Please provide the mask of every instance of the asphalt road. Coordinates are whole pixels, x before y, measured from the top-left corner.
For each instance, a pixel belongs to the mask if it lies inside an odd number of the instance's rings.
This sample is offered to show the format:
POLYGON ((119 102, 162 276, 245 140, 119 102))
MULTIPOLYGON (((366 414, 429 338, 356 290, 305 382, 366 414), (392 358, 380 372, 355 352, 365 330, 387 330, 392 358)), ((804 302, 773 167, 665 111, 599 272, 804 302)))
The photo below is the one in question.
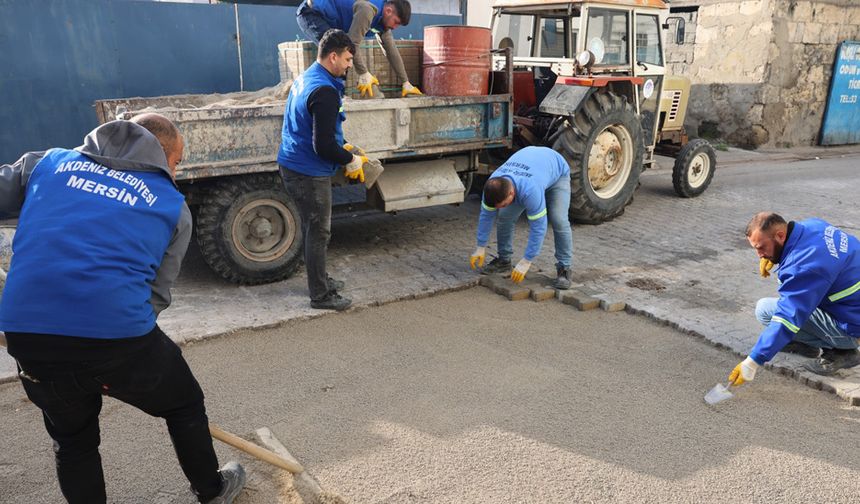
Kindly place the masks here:
MULTIPOLYGON (((765 370, 731 400, 712 408, 703 402, 703 393, 725 377, 738 360, 736 356, 642 318, 623 313, 579 312, 557 302, 509 302, 480 287, 451 294, 285 324, 280 328, 241 332, 183 348, 205 391, 211 420, 240 435, 249 436, 259 427, 268 426, 328 492, 350 503, 789 502, 853 502, 860 493, 860 409, 765 370)), ((102 413, 103 457, 111 502, 193 503, 161 423, 110 399, 102 413)), ((0 441, 0 503, 60 503, 52 468, 51 449, 36 409, 25 400, 19 383, 0 384, 0 416, 5 432, 0 441)), ((307 503, 286 476, 218 444, 221 459, 237 458, 250 467, 251 485, 236 504, 307 503)))

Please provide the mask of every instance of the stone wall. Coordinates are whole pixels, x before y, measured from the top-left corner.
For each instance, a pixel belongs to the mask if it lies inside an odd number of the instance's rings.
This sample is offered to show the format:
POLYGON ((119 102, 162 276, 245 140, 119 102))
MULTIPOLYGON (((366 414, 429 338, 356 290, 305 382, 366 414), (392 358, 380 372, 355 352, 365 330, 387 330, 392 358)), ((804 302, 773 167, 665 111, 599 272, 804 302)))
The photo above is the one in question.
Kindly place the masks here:
POLYGON ((762 126, 767 128, 769 135, 767 144, 778 146, 809 145, 817 142, 826 105, 836 51, 840 42, 846 40, 860 40, 860 3, 855 0, 830 1, 814 0, 810 1, 777 1, 773 12, 774 32, 769 51, 769 65, 759 101, 762 107, 762 126))
POLYGON ((834 57, 839 42, 860 38, 860 3, 853 0, 681 0, 670 4, 685 10, 671 14, 687 18, 688 35, 683 46, 673 43, 670 29, 667 36, 667 61, 672 73, 690 77, 692 89, 687 122, 691 133, 722 137, 731 144, 750 147, 808 145, 816 144, 825 107, 834 57))

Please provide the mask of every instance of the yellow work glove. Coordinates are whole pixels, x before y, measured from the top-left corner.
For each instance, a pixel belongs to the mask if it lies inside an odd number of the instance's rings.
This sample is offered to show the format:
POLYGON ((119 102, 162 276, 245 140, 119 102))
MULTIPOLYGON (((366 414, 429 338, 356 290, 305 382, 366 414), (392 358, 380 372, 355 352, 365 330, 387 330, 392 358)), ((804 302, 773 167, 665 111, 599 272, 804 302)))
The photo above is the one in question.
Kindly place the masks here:
POLYGON ((470 265, 472 270, 475 270, 477 268, 483 268, 484 263, 486 254, 485 251, 485 247, 481 247, 479 246, 470 257, 470 265))
POLYGON ((366 155, 365 151, 361 148, 353 145, 349 143, 345 143, 342 148, 346 150, 349 152, 359 156, 366 156, 366 155))
POLYGON ((367 93, 372 99, 373 95, 372 85, 379 85, 378 79, 368 72, 367 72, 359 76, 358 83, 357 87, 360 93, 360 97, 364 97, 367 93))
POLYGON ((521 259, 512 271, 511 278, 514 283, 519 283, 523 281, 528 270, 532 262, 525 259, 521 259))
POLYGON ((766 278, 770 277, 770 271, 774 266, 773 262, 766 258, 761 258, 759 266, 760 272, 761 277, 766 278))
POLYGON ((424 94, 417 88, 413 86, 409 81, 402 83, 402 92, 401 96, 404 97, 410 95, 420 96, 424 94))
POLYGON ((353 159, 351 162, 344 166, 345 170, 345 175, 348 179, 357 180, 363 184, 365 181, 365 176, 363 168, 364 164, 368 162, 368 158, 366 156, 353 154, 353 159))
POLYGON ((753 381, 755 377, 756 372, 760 365, 748 356, 743 361, 738 364, 732 371, 729 376, 729 383, 734 386, 738 386, 743 384, 748 381, 753 381))

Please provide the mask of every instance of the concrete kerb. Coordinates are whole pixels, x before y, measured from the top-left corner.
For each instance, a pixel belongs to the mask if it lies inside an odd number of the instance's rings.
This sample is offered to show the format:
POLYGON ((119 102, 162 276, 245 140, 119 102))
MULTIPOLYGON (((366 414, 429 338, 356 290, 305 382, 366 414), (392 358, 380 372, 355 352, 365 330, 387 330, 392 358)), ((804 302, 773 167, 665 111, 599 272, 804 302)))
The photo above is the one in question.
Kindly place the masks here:
POLYGON ((768 150, 752 151, 733 148, 728 151, 717 151, 717 157, 718 166, 729 166, 750 163, 781 161, 804 161, 820 159, 826 159, 860 155, 860 146, 855 145, 851 146, 840 146, 828 147, 814 146, 781 150, 768 150))
MULTIPOLYGON (((717 157, 717 168, 749 164, 753 164, 777 161, 805 161, 821 159, 828 159, 853 156, 860 156, 860 145, 852 145, 848 146, 837 146, 829 147, 813 146, 789 149, 769 150, 748 150, 737 148, 730 148, 726 151, 716 151, 717 157)), ((646 176, 672 170, 674 159, 659 155, 657 165, 642 173, 646 176), (659 162, 660 158, 665 158, 664 163, 659 162)))

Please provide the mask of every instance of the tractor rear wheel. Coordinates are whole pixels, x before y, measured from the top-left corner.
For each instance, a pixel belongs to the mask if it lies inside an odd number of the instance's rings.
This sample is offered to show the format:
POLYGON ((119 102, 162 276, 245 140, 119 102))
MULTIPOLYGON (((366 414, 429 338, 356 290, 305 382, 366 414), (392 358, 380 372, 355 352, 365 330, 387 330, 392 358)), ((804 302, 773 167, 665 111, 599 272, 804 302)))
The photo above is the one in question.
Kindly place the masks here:
POLYGON ((634 109, 623 97, 608 92, 593 94, 575 116, 572 123, 567 122, 561 126, 562 130, 558 133, 552 147, 566 158, 571 168, 571 196, 570 217, 579 223, 596 224, 610 220, 622 214, 626 206, 630 203, 642 169, 644 150, 641 128, 634 109))

